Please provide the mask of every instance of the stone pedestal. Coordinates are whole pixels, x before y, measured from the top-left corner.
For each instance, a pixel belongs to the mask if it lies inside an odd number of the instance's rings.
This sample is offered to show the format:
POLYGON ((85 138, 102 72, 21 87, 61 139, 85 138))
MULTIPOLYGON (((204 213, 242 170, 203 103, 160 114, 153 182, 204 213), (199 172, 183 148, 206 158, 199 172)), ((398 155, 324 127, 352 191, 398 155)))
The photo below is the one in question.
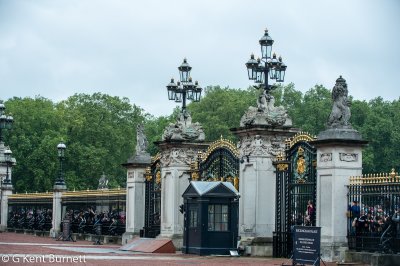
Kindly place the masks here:
POLYGON ((367 144, 355 130, 345 130, 331 129, 320 133, 317 140, 311 143, 317 148, 317 189, 316 212, 317 226, 321 226, 321 252, 322 258, 326 261, 340 261, 344 259, 344 253, 347 249, 347 221, 346 212, 348 207, 347 196, 347 185, 349 185, 349 176, 362 176, 362 147, 367 144))
POLYGON ((122 237, 122 244, 125 244, 136 235, 139 235, 140 231, 144 227, 145 207, 145 174, 146 168, 150 166, 151 160, 149 153, 145 153, 140 156, 137 156, 123 165, 127 168, 126 212, 126 230, 122 237))
POLYGON ((197 153, 206 149, 209 144, 201 143, 194 143, 179 141, 165 141, 157 143, 161 150, 161 228, 160 237, 168 238, 172 240, 177 250, 181 249, 183 244, 184 216, 179 210, 179 206, 183 203, 182 195, 190 183, 190 163, 197 161, 197 153))
POLYGON ((52 219, 52 227, 50 231, 50 236, 53 237, 57 237, 57 236, 60 231, 60 226, 62 219, 62 206, 61 202, 62 194, 63 192, 67 191, 67 189, 66 185, 54 185, 53 194, 53 198, 52 219))
POLYGON ((1 190, 1 216, 0 231, 5 231, 7 227, 8 217, 8 198, 12 193, 13 188, 12 185, 2 185, 1 190))
POLYGON ((276 156, 280 153, 285 151, 285 140, 297 133, 297 129, 288 127, 254 126, 249 128, 242 127, 230 130, 240 139, 239 145, 241 160, 239 177, 240 176, 239 188, 241 196, 239 202, 239 234, 244 247, 249 254, 260 256, 272 256, 272 239, 275 228, 275 199, 276 179, 275 168, 272 163, 276 156))
MULTIPOLYGON (((12 194, 13 187, 11 183, 5 185, 5 181, 7 177, 7 164, 5 160, 4 152, 6 149, 4 142, 0 141, 0 180, 1 188, 0 186, 1 191, 0 198, 1 202, 0 207, 0 231, 4 231, 7 227, 8 215, 8 196, 12 194)), ((12 168, 11 164, 8 168, 9 181, 10 180, 11 181, 12 172, 12 168)), ((12 159, 13 165, 17 161, 13 158, 12 159)))

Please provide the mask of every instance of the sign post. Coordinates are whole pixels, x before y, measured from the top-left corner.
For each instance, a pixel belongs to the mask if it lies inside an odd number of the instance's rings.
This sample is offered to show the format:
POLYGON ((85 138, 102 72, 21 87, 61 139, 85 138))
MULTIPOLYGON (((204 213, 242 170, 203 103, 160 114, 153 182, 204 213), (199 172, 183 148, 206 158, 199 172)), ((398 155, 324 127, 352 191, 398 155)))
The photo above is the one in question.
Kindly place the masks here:
POLYGON ((317 266, 320 266, 320 245, 321 231, 321 227, 301 226, 294 226, 293 233, 293 265, 301 264, 305 265, 305 264, 317 266))

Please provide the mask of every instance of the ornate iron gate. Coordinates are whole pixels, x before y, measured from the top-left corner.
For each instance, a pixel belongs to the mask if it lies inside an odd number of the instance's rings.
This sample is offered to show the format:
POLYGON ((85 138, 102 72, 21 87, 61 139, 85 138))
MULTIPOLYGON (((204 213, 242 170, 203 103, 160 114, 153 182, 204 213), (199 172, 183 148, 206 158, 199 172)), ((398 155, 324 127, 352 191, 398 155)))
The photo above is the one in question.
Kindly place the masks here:
POLYGON ((316 197, 316 149, 308 142, 316 139, 306 133, 297 133, 294 137, 287 140, 285 154, 279 155, 274 163, 276 167, 276 224, 273 239, 273 257, 289 257, 292 252, 292 236, 291 232, 294 225, 302 225, 315 226, 316 218, 316 211, 315 207, 316 197))
POLYGON ((204 153, 199 152, 197 162, 191 164, 192 172, 192 180, 197 181, 225 181, 230 182, 234 185, 237 190, 239 190, 239 151, 231 141, 223 139, 221 135, 221 139, 212 143, 204 153))
POLYGON ((160 154, 157 154, 152 160, 151 166, 146 169, 145 194, 145 225, 143 229, 143 236, 145 237, 154 238, 160 234, 161 208, 161 177, 160 158, 160 154))

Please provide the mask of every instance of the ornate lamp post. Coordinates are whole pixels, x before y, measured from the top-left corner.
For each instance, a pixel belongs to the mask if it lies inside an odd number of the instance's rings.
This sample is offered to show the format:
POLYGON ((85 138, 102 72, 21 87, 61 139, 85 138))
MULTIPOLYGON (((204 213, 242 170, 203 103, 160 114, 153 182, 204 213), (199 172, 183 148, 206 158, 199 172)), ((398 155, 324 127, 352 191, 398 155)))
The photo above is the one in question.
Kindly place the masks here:
POLYGON ((4 150, 4 154, 6 165, 6 177, 4 181, 3 180, 3 185, 11 185, 11 181, 10 176, 9 169, 12 163, 12 151, 7 147, 5 151, 4 150))
POLYGON ((64 159, 65 155, 66 145, 61 141, 57 146, 59 161, 59 172, 58 177, 56 180, 55 185, 60 185, 65 186, 64 174, 62 166, 62 163, 64 159))
POLYGON ((12 128, 13 121, 13 117, 10 115, 7 116, 5 113, 5 109, 6 109, 2 101, 0 101, 0 142, 3 142, 3 130, 8 130, 12 128))
POLYGON ((272 47, 274 40, 269 36, 267 28, 264 34, 259 41, 261 48, 261 58, 255 59, 254 54, 252 54, 249 60, 246 65, 248 72, 248 77, 250 80, 254 80, 256 84, 260 84, 257 86, 264 89, 266 95, 268 95, 272 89, 274 89, 273 85, 269 85, 268 79, 275 80, 278 82, 284 82, 285 72, 287 67, 282 61, 282 59, 279 55, 278 59, 274 52, 271 58, 272 47))
POLYGON ((187 59, 185 58, 182 63, 178 68, 180 75, 180 80, 176 83, 174 82, 174 78, 172 78, 170 83, 165 87, 167 87, 168 95, 169 100, 173 100, 176 102, 182 102, 182 109, 181 111, 185 119, 189 116, 186 111, 186 100, 190 100, 196 102, 200 101, 202 89, 199 85, 197 81, 193 82, 190 73, 192 67, 187 63, 187 59))

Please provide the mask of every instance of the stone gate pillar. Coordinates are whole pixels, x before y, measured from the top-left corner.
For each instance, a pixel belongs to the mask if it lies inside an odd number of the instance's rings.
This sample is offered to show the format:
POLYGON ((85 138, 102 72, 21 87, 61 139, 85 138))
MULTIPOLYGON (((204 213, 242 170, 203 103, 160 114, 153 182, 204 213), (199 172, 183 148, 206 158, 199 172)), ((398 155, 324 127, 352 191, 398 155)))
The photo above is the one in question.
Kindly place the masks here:
POLYGON ((198 123, 192 123, 190 114, 186 110, 182 110, 175 124, 171 124, 165 128, 162 138, 162 141, 157 143, 161 151, 161 220, 160 237, 171 238, 174 244, 177 249, 181 249, 183 245, 184 215, 179 211, 179 207, 183 202, 182 195, 188 186, 190 181, 190 164, 197 161, 197 153, 206 149, 208 144, 203 143, 205 139, 205 135, 201 125, 198 123))
POLYGON ((145 207, 145 175, 146 169, 150 164, 150 156, 148 156, 148 160, 144 163, 136 162, 129 162, 125 165, 127 169, 127 177, 126 200, 126 230, 122 237, 122 243, 125 244, 135 235, 139 235, 140 231, 144 227, 145 207))
POLYGON ((281 128, 251 127, 253 128, 244 128, 232 129, 233 133, 239 137, 240 162, 239 181, 240 194, 239 205, 239 234, 244 245, 247 246, 252 255, 261 256, 272 256, 272 238, 275 227, 275 223, 276 175, 273 161, 279 153, 283 153, 285 149, 285 140, 294 135, 297 131, 291 127, 281 128))
POLYGON ((6 230, 7 226, 8 218, 9 211, 8 213, 8 198, 12 193, 13 188, 12 185, 2 185, 1 190, 1 216, 0 231, 2 231, 6 230))
POLYGON ((182 247, 183 243, 184 217, 180 210, 179 206, 184 203, 182 196, 184 192, 189 185, 190 181, 190 166, 192 162, 196 162, 197 158, 197 153, 206 149, 208 145, 203 143, 185 142, 164 142, 157 143, 161 150, 161 229, 160 236, 172 239, 175 246, 178 250, 182 247))
POLYGON ((62 219, 62 203, 61 203, 63 191, 64 192, 68 191, 66 185, 54 185, 53 190, 53 195, 52 216, 52 227, 50 231, 50 236, 53 237, 57 237, 57 236, 60 231, 61 227, 60 227, 62 219))
POLYGON ((299 130, 292 128, 291 120, 283 107, 274 105, 274 97, 264 90, 260 95, 257 103, 258 107, 250 107, 240 120, 240 128, 230 129, 239 139, 239 148, 241 160, 239 176, 240 175, 239 187, 241 196, 239 202, 239 234, 241 237, 241 245, 246 249, 245 252, 252 255, 261 256, 272 256, 272 239, 275 228, 275 202, 276 176, 273 161, 279 153, 284 153, 285 149, 285 140, 295 134, 299 130))
MULTIPOLYGON (((13 188, 13 187, 10 181, 8 184, 6 181, 7 177, 7 166, 6 159, 4 153, 6 149, 5 145, 4 147, 4 142, 0 141, 0 175, 1 185, 0 187, 1 191, 0 206, 1 210, 0 217, 0 231, 4 231, 7 227, 8 217, 9 212, 8 211, 8 197, 12 194, 13 188)), ((11 182, 12 178, 12 165, 10 166, 9 164, 8 171, 8 177, 11 182)), ((15 158, 11 158, 13 166, 16 163, 15 158)))
POLYGON ((321 248, 322 258, 327 261, 341 261, 344 257, 344 251, 347 250, 347 221, 346 212, 348 207, 347 197, 349 181, 350 176, 362 176, 362 147, 367 144, 358 132, 352 128, 349 122, 350 116, 350 110, 347 98, 348 91, 346 81, 341 77, 336 80, 336 84, 332 90, 333 106, 327 125, 327 129, 318 135, 317 140, 311 143, 317 148, 317 197, 316 208, 317 218, 317 226, 321 226, 321 248), (345 108, 338 108, 339 105, 345 108))
POLYGON ((122 237, 122 243, 125 244, 135 235, 139 235, 140 231, 144 227, 145 213, 145 178, 146 168, 150 167, 151 159, 150 154, 146 151, 148 146, 148 142, 143 130, 143 125, 139 124, 137 127, 137 141, 135 154, 127 162, 121 165, 127 168, 126 204, 126 230, 122 237))

